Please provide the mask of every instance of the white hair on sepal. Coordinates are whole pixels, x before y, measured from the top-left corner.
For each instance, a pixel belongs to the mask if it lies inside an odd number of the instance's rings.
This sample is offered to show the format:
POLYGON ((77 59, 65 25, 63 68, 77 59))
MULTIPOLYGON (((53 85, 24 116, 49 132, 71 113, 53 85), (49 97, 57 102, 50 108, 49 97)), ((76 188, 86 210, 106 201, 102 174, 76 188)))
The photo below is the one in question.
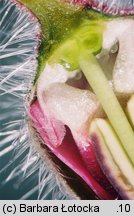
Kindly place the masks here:
POLYGON ((134 15, 134 1, 132 0, 91 0, 65 0, 68 2, 73 4, 74 3, 79 3, 83 5, 105 14, 116 16, 121 15, 134 15))
POLYGON ((27 100, 30 91, 32 87, 37 67, 37 61, 38 49, 40 41, 40 26, 38 23, 36 18, 26 9, 15 1, 9 0, 0 0, 0 75, 0 188, 1 192, 0 196, 5 195, 4 191, 6 187, 10 197, 6 197, 6 199, 29 199, 34 197, 36 199, 59 199, 69 199, 69 195, 64 192, 60 182, 53 172, 49 170, 44 160, 40 156, 34 145, 32 143, 27 117, 26 111, 28 103, 27 100))

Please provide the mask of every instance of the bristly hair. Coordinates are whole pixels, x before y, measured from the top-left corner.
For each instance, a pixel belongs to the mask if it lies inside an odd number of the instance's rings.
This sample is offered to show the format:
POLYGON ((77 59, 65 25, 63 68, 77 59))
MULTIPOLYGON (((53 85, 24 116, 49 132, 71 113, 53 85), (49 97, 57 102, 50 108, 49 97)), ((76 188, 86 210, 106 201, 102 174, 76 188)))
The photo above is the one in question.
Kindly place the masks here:
MULTIPOLYGON (((40 25, 35 17, 22 5, 15 0, 0 0, 0 192, 0 199, 71 199, 72 197, 64 190, 63 185, 57 177, 52 169, 48 169, 48 163, 49 157, 46 156, 45 160, 41 158, 39 151, 37 151, 31 139, 31 132, 28 125, 27 113, 28 97, 31 93, 31 91, 35 77, 37 68, 38 49, 40 44, 41 36, 40 25)), ((133 6, 134 5, 132 0, 77 0, 66 0, 64 1, 75 3, 80 2, 84 2, 95 10, 114 15, 134 14, 133 6)), ((34 134, 34 140, 36 140, 36 134, 34 134)))
POLYGON ((70 199, 68 193, 64 191, 60 183, 55 176, 53 172, 49 170, 45 161, 41 159, 32 142, 28 125, 26 110, 27 110, 27 96, 31 90, 36 72, 37 66, 38 49, 40 42, 40 26, 36 18, 24 7, 16 1, 12 0, 0 0, 0 191, 1 189, 0 199, 70 199))
POLYGON ((73 4, 80 4, 81 6, 85 6, 91 8, 100 12, 103 12, 104 14, 113 15, 134 15, 134 1, 132 0, 66 0, 69 2, 73 4))

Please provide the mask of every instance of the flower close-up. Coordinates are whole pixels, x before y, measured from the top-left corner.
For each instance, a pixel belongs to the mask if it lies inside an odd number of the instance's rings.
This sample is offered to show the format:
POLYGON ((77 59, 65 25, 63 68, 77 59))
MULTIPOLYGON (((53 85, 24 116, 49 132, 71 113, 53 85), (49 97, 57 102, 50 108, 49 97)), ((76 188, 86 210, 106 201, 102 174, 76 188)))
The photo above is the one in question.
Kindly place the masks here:
POLYGON ((0 199, 66 200, 70 199, 95 200, 134 200, 134 59, 133 55, 134 51, 134 6, 133 1, 113 0, 39 0, 35 1, 29 0, 0 0, 0 199))

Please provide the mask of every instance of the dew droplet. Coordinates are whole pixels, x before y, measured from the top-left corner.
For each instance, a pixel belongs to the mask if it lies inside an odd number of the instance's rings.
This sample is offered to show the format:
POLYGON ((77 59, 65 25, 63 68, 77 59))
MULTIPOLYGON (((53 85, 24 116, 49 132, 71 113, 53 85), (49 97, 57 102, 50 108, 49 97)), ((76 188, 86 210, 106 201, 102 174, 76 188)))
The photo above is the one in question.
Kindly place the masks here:
POLYGON ((66 69, 69 70, 71 68, 70 64, 69 64, 66 62, 63 64, 66 69))
POLYGON ((117 43, 113 45, 110 51, 110 52, 114 54, 115 53, 117 52, 119 48, 118 43, 117 43))

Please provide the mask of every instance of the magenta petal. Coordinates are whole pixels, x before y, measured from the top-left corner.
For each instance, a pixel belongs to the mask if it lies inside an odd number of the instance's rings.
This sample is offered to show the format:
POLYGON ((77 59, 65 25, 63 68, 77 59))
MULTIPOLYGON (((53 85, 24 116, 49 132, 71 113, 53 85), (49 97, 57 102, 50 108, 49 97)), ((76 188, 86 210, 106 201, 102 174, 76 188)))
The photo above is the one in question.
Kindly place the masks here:
POLYGON ((78 134, 73 135, 73 136, 77 145, 79 149, 79 151, 84 162, 87 168, 87 169, 99 184, 103 187, 114 196, 117 196, 117 194, 116 192, 110 183, 107 179, 105 175, 104 175, 96 158, 96 156, 95 152, 94 147, 89 138, 87 135, 83 136, 78 134))
POLYGON ((43 132, 43 138, 44 142, 48 144, 53 146, 57 146, 61 145, 62 142, 66 133, 66 130, 64 124, 63 124, 59 121, 46 115, 44 111, 44 116, 43 117, 41 110, 39 110, 39 106, 38 102, 35 102, 32 106, 30 110, 30 114, 35 121, 34 120, 34 124, 38 127, 38 132, 41 133, 43 132))
MULTIPOLYGON (((94 179, 86 168, 86 167, 82 159, 74 140, 69 130, 67 133, 61 145, 57 147, 56 148, 53 144, 53 132, 56 130, 53 130, 54 128, 48 130, 48 128, 44 125, 48 122, 49 123, 48 127, 52 126, 51 125, 48 119, 48 117, 43 114, 40 107, 38 102, 36 101, 35 103, 31 105, 30 110, 30 115, 32 119, 34 126, 40 135, 40 136, 44 142, 59 159, 67 165, 83 179, 96 194, 100 199, 105 199, 103 200, 110 199, 114 199, 114 197, 102 188, 94 179)), ((56 129, 57 132, 57 127, 56 129)))

